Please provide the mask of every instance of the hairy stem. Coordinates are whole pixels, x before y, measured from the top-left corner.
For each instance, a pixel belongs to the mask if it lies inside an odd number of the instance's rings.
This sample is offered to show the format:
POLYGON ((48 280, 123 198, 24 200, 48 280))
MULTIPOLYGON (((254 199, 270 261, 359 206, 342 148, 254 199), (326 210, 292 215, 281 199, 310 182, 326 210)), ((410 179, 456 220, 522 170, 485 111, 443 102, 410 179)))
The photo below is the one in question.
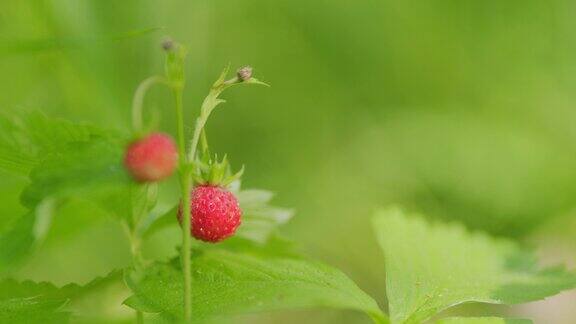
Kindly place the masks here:
POLYGON ((134 95, 132 105, 132 122, 134 131, 138 132, 142 131, 143 127, 143 104, 144 98, 149 89, 154 85, 160 83, 166 83, 165 78, 160 76, 152 76, 142 81, 137 88, 134 95))
POLYGON ((194 132, 193 136, 190 142, 190 149, 188 153, 188 157, 190 161, 195 161, 196 157, 197 148, 200 140, 200 137, 203 132, 208 119, 213 109, 220 103, 225 102, 217 98, 225 88, 223 85, 213 86, 213 87, 208 95, 204 100, 201 107, 199 116, 196 120, 194 132))
MULTIPOLYGON (((143 260, 141 254, 141 237, 138 230, 139 225, 142 219, 145 215, 147 211, 146 207, 143 209, 137 209, 133 203, 132 206, 132 213, 130 221, 123 222, 128 237, 130 241, 132 260, 132 267, 135 269, 141 269, 143 266, 143 260)), ((150 184, 145 184, 145 197, 144 206, 149 206, 149 196, 150 184)), ((136 323, 140 324, 144 323, 143 314, 140 310, 135 310, 136 319, 136 323)), ((134 187, 130 186, 130 200, 133 201, 133 195, 134 187)))
POLYGON ((203 119, 201 115, 196 121, 195 129, 191 143, 190 147, 189 158, 193 160, 195 160, 196 153, 199 140, 204 126, 206 122, 206 119, 203 119))
POLYGON ((182 243, 181 258, 183 268, 184 284, 184 318, 187 323, 191 322, 192 316, 192 302, 191 253, 191 239, 190 235, 191 221, 190 216, 191 212, 190 207, 191 194, 192 186, 190 169, 186 154, 186 149, 182 97, 182 87, 176 85, 173 89, 175 100, 177 123, 179 155, 180 173, 180 182, 181 186, 183 215, 182 220, 182 243))
POLYGON ((175 102, 176 110, 177 128, 178 144, 179 154, 179 158, 180 168, 184 167, 187 163, 186 152, 185 135, 184 124, 183 107, 182 98, 182 87, 174 87, 173 90, 175 102))

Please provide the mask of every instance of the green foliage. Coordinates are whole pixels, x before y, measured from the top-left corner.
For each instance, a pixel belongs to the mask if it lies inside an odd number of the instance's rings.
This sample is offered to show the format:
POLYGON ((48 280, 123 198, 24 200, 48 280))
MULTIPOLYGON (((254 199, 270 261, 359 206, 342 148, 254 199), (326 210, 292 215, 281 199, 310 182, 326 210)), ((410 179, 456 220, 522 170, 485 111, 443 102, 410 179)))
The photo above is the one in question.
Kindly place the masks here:
POLYGON ((266 242, 274 233, 279 226, 288 222, 291 218, 293 214, 292 210, 273 206, 270 202, 274 196, 274 193, 264 190, 252 189, 240 190, 237 195, 243 214, 243 222, 237 233, 237 235, 262 243, 266 242))
POLYGON ((60 199, 72 196, 95 198, 101 193, 113 192, 115 188, 126 186, 128 179, 122 166, 122 146, 110 140, 99 138, 93 138, 88 141, 76 143, 70 143, 68 147, 50 156, 46 159, 31 172, 30 177, 31 182, 22 195, 22 201, 25 206, 32 208, 48 197, 60 199))
POLYGON ((0 235, 0 246, 2 247, 0 250, 0 274, 7 272, 12 267, 18 264, 28 254, 35 244, 40 238, 34 234, 34 226, 36 222, 36 213, 30 212, 17 219, 10 229, 0 235))
POLYGON ((59 310, 64 305, 65 301, 61 300, 40 300, 36 297, 32 297, 27 299, 14 299, 0 300, 0 321, 3 323, 58 323, 64 323, 68 322, 70 314, 59 310))
POLYGON ((419 323, 447 308, 465 302, 479 302, 499 304, 516 304, 541 299, 576 286, 576 275, 559 268, 539 268, 532 254, 523 250, 512 241, 492 238, 484 234, 467 232, 460 224, 430 224, 418 215, 407 215, 397 209, 379 211, 374 220, 377 237, 386 259, 386 277, 390 316, 392 323, 419 323))
MULTIPOLYGON (((376 322, 385 322, 385 318, 375 301, 367 295, 342 273, 334 268, 300 258, 294 258, 275 256, 269 253, 262 253, 257 250, 238 252, 233 252, 217 248, 195 251, 192 259, 193 269, 193 288, 192 292, 193 318, 199 320, 212 316, 250 312, 258 312, 284 309, 305 308, 318 306, 355 309, 367 312, 376 322)), ((125 302, 129 306, 141 311, 155 313, 161 312, 163 317, 174 320, 182 317, 183 286, 181 268, 178 261, 167 264, 157 263, 139 272, 132 273, 126 280, 135 294, 125 302)))
POLYGON ((12 172, 19 174, 26 175, 31 171, 33 167, 43 160, 46 155, 66 149, 69 143, 88 140, 92 134, 100 134, 100 131, 93 127, 83 124, 75 124, 66 120, 48 118, 40 112, 25 113, 5 114, 0 116, 0 157, 0 168, 12 172))
POLYGON ((0 119, 2 130, 0 138, 0 166, 8 171, 28 176, 30 182, 21 195, 21 202, 29 211, 15 220, 10 228, 0 234, 0 241, 2 248, 0 252, 0 273, 4 273, 20 263, 46 235, 51 225, 51 219, 56 210, 70 198, 79 198, 92 201, 110 212, 127 218, 131 216, 129 207, 125 207, 130 200, 125 199, 126 193, 131 186, 121 165, 122 153, 121 140, 111 132, 102 130, 86 124, 78 124, 58 119, 51 119, 38 112, 18 114, 0 119))
POLYGON ((0 168, 29 177, 31 182, 22 195, 21 200, 24 206, 33 209, 44 200, 48 198, 64 198, 72 195, 83 196, 99 187, 107 186, 106 191, 128 182, 121 165, 123 140, 112 132, 108 130, 103 130, 87 124, 76 124, 65 120, 48 118, 39 112, 33 112, 2 116, 0 122, 0 168))
MULTIPOLYGON (((342 250, 332 225, 345 226, 364 222, 365 206, 392 200, 428 209, 433 216, 462 219, 467 226, 509 236, 525 235, 556 214, 561 215, 573 208, 573 161, 570 98, 557 83, 570 82, 540 62, 559 47, 542 37, 564 38, 528 25, 551 21, 537 2, 525 4, 519 12, 513 5, 476 4, 473 11, 468 4, 440 5, 384 2, 370 8, 335 2, 330 7, 303 1, 283 4, 272 24, 268 5, 256 0, 250 10, 194 3, 177 7, 186 21, 205 23, 203 19, 189 19, 189 12, 219 20, 208 51, 204 48, 205 28, 192 28, 190 47, 196 61, 215 62, 245 51, 260 64, 267 61, 270 80, 296 86, 276 89, 282 98, 260 98, 244 113, 246 122, 238 126, 236 116, 222 120, 226 129, 243 132, 242 141, 226 134, 226 144, 258 171, 270 163, 259 157, 275 155, 280 173, 258 172, 255 180, 286 181, 284 192, 302 195, 304 187, 313 189, 314 195, 299 196, 299 206, 315 219, 314 226, 302 226, 302 233, 313 232, 314 240, 354 269, 360 263, 342 250), (257 30, 274 52, 297 54, 297 59, 279 65, 276 54, 256 48, 259 38, 241 37, 257 30), (307 27, 296 33, 286 33, 286 23, 307 27), (374 31, 385 32, 365 39, 386 39, 380 44, 361 40, 374 31), (516 33, 527 28, 530 39, 524 45, 516 33), (510 34, 487 37, 519 22, 510 34), (429 46, 429 39, 444 39, 445 48, 429 46), (258 7, 266 8, 265 20, 260 20, 258 7), (511 63, 507 56, 520 53, 520 58, 511 63), (316 13, 321 6, 325 13, 321 21, 316 13), (473 32, 477 23, 486 34, 473 32), (226 41, 218 40, 224 35, 234 35, 226 41), (366 24, 351 23, 355 17, 366 24), (354 215, 344 220, 338 215, 354 215)), ((62 236, 61 250, 72 245, 63 240, 68 231, 88 232, 92 219, 109 215, 126 231, 134 254, 142 240, 156 233, 163 242, 175 235, 160 230, 177 228, 174 190, 167 183, 163 199, 156 185, 136 185, 127 180, 120 164, 124 140, 107 130, 46 117, 40 113, 19 113, 0 116, 0 170, 29 183, 20 198, 27 210, 0 236, 0 275, 10 271, 51 235, 62 236), (56 219, 64 207, 68 207, 67 219, 56 219), (56 232, 57 221, 67 222, 56 232), (158 209, 170 211, 158 217, 158 209)), ((388 296, 393 322, 419 323, 446 308, 463 302, 516 303, 540 299, 576 285, 574 275, 559 268, 539 269, 532 254, 510 241, 470 232, 457 225, 430 224, 417 217, 388 210, 376 218, 378 236, 385 253, 388 296)), ((193 299, 196 319, 236 313, 319 306, 359 309, 371 315, 375 321, 386 321, 375 302, 338 271, 302 258, 275 236, 277 227, 290 219, 291 211, 270 206, 271 192, 258 190, 236 191, 244 214, 237 236, 215 247, 195 242, 193 299)), ((112 40, 131 36, 86 38, 66 36, 68 32, 96 35, 118 35, 90 29, 113 28, 122 12, 135 12, 130 3, 115 6, 114 17, 106 15, 106 4, 92 3, 64 10, 15 2, 6 6, 8 22, 15 18, 11 8, 48 15, 31 24, 19 24, 41 32, 30 39, 3 40, 0 55, 58 49, 62 52, 11 61, 5 66, 4 102, 43 102, 43 107, 78 117, 88 112, 103 124, 121 116, 134 80, 121 80, 120 74, 138 77, 148 49, 118 46, 119 57, 109 56, 112 40), (21 84, 24 94, 11 94, 21 84), (71 17, 72 11, 89 15, 71 17)), ((66 322, 71 315, 69 305, 86 287, 0 280, 0 322, 66 322)), ((126 278, 135 294, 126 302, 137 309, 159 313, 167 321, 181 317, 181 264, 147 260, 126 278)), ((225 70, 202 105, 197 129, 202 129, 209 114, 224 100, 219 97, 223 90, 237 84, 262 84, 257 79, 227 79, 225 70)), ((184 86, 184 47, 169 50, 165 74, 173 87, 184 86)), ((437 323, 526 323, 530 321, 490 317, 442 319, 437 323)), ((201 178, 221 179, 228 172, 226 163, 216 163, 215 168, 202 169, 202 161, 195 160, 201 178)), ((178 12, 147 9, 138 3, 138 17, 157 14, 180 27, 178 12)), ((349 226, 347 248, 356 252, 367 239, 349 226)), ((105 235, 90 237, 97 249, 105 250, 101 242, 118 242, 105 235)), ((76 246, 85 258, 70 257, 69 265, 90 259, 84 248, 76 246)), ((204 82, 204 73, 192 73, 192 85, 204 82)), ((374 268, 370 255, 362 253, 366 269, 374 268)), ((571 23, 565 23, 557 28, 571 30, 571 23)), ((62 279, 70 273, 63 266, 62 279)), ((96 258, 84 267, 101 262, 96 258)))
MULTIPOLYGON (((57 210, 72 200, 89 201, 135 230, 133 238, 145 237, 166 226, 176 226, 176 207, 158 218, 151 212, 157 201, 158 185, 136 185, 129 182, 121 165, 122 141, 106 132, 92 131, 90 127, 48 119, 40 115, 30 115, 27 119, 33 126, 21 128, 18 137, 25 139, 30 152, 20 153, 32 162, 20 174, 29 174, 30 182, 21 195, 21 202, 30 211, 15 222, 10 230, 0 235, 0 270, 5 272, 26 258, 31 251, 41 243, 50 229, 53 217, 57 210), (53 143, 36 132, 39 122, 43 133, 51 130, 53 143)), ((195 278, 193 295, 195 318, 199 319, 222 314, 320 306, 357 309, 366 312, 376 321, 386 321, 376 303, 343 274, 332 268, 300 258, 282 241, 271 239, 277 227, 290 219, 292 211, 271 206, 272 193, 264 190, 244 190, 237 193, 244 215, 243 225, 236 238, 216 248, 204 247, 193 259, 195 278), (214 289, 214 284, 221 285, 221 289, 214 289), (213 299, 219 302, 206 303, 213 299)), ((13 322, 24 320, 66 322, 70 315, 65 306, 76 294, 88 288, 70 285, 59 288, 47 283, 3 281, 3 292, 9 299, 2 303, 5 318, 13 322)), ((136 294, 126 302, 137 309, 159 308, 164 318, 172 319, 179 318, 182 306, 182 273, 178 262, 166 264, 157 263, 145 268, 137 267, 126 279, 136 294), (181 289, 164 289, 167 281, 181 289)), ((8 147, 13 152, 18 152, 16 147, 8 147)), ((5 148, 12 142, 5 140, 5 148)))
POLYGON ((83 296, 91 291, 99 288, 103 285, 121 278, 121 271, 111 273, 105 277, 95 279, 89 283, 82 286, 74 284, 70 284, 59 288, 47 282, 37 283, 29 281, 20 282, 10 279, 5 279, 0 281, 0 323, 67 323, 71 314, 70 309, 67 308, 67 304, 72 300, 83 296))
MULTIPOLYGON (((9 230, 0 235, 0 273, 8 273, 17 266, 44 240, 52 225, 54 214, 71 200, 88 201, 127 227, 133 245, 167 227, 177 227, 177 205, 159 216, 154 211, 159 191, 157 184, 141 185, 132 183, 126 175, 121 164, 124 141, 120 137, 90 126, 49 119, 40 114, 21 114, 17 123, 8 123, 0 143, 3 160, 16 163, 0 163, 5 170, 20 175, 28 175, 30 182, 21 194, 21 202, 29 211, 14 222, 9 230), (14 141, 20 141, 24 145, 14 145, 14 141), (19 164, 18 159, 30 162, 19 164)), ((386 257, 387 292, 392 323, 419 323, 454 305, 466 302, 509 304, 538 300, 576 286, 576 276, 560 268, 540 269, 536 264, 534 256, 509 240, 495 239, 483 234, 467 232, 461 225, 430 224, 418 216, 405 216, 400 210, 380 211, 374 221, 379 242, 386 257)), ((243 212, 243 222, 235 238, 216 246, 197 244, 192 258, 193 270, 193 317, 196 321, 233 314, 320 306, 364 311, 376 322, 389 322, 376 303, 340 271, 301 257, 285 242, 275 238, 277 228, 291 218, 291 210, 271 206, 273 193, 263 190, 241 190, 237 181, 230 185, 238 198, 243 212)), ((28 319, 47 322, 65 322, 71 317, 66 303, 109 279, 98 279, 83 287, 73 284, 58 288, 48 283, 19 282, 7 280, 0 282, 0 321, 21 322, 28 319)), ((147 263, 135 255, 135 267, 125 278, 134 295, 125 302, 131 307, 169 321, 182 319, 183 283, 180 263, 176 260, 167 263, 151 260, 147 263)), ((497 318, 457 318, 444 320, 439 323, 525 323, 497 318)), ((117 272, 109 277, 118 280, 117 272)))

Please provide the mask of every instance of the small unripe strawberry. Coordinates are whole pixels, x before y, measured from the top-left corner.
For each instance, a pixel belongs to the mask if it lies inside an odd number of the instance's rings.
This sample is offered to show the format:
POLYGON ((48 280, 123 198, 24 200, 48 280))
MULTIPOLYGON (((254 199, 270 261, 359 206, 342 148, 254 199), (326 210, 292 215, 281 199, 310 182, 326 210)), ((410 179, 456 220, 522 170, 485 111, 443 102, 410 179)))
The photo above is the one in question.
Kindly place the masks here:
MULTIPOLYGON (((191 194, 191 235, 197 239, 207 242, 215 243, 230 237, 235 233, 241 222, 241 210, 238 202, 235 196, 229 191, 222 187, 214 185, 207 184, 195 187, 191 194)), ((182 224, 182 204, 178 211, 178 219, 182 224)))
POLYGON ((176 145, 169 135, 161 133, 152 133, 143 138, 137 140, 131 143, 127 148, 124 160, 124 165, 133 178, 139 182, 153 182, 161 180, 170 176, 176 168, 178 159, 178 155, 176 145))

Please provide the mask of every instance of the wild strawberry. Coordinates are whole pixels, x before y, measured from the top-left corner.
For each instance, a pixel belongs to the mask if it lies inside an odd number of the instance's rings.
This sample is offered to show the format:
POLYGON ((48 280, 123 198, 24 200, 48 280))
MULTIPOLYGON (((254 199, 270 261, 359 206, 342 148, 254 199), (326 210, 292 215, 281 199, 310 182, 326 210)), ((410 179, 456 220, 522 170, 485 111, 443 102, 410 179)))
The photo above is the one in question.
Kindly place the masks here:
POLYGON ((124 162, 125 167, 134 179, 139 182, 152 182, 161 180, 171 175, 174 171, 176 167, 178 158, 177 148, 172 139, 169 135, 161 133, 152 133, 143 138, 135 141, 129 145, 126 151, 124 162))
MULTIPOLYGON (((215 243, 230 237, 235 233, 241 222, 241 210, 238 202, 236 198, 231 192, 220 186, 208 184, 196 186, 191 194, 191 235, 197 239, 207 242, 215 243)), ((182 224, 182 204, 178 211, 178 219, 182 224)))

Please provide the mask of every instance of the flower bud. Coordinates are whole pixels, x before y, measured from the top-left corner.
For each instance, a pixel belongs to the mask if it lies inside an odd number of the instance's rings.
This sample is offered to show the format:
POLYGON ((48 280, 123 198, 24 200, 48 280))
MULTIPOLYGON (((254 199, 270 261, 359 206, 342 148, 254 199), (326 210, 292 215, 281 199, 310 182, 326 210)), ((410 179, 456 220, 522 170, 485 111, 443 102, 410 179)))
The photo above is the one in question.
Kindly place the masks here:
POLYGON ((167 52, 172 50, 173 49, 175 44, 173 40, 172 39, 168 37, 169 38, 165 38, 162 42, 161 45, 163 49, 163 50, 167 51, 167 52))
POLYGON ((241 81, 245 81, 250 79, 252 76, 252 71, 253 71, 252 67, 248 66, 247 66, 240 68, 237 72, 237 76, 241 81))

